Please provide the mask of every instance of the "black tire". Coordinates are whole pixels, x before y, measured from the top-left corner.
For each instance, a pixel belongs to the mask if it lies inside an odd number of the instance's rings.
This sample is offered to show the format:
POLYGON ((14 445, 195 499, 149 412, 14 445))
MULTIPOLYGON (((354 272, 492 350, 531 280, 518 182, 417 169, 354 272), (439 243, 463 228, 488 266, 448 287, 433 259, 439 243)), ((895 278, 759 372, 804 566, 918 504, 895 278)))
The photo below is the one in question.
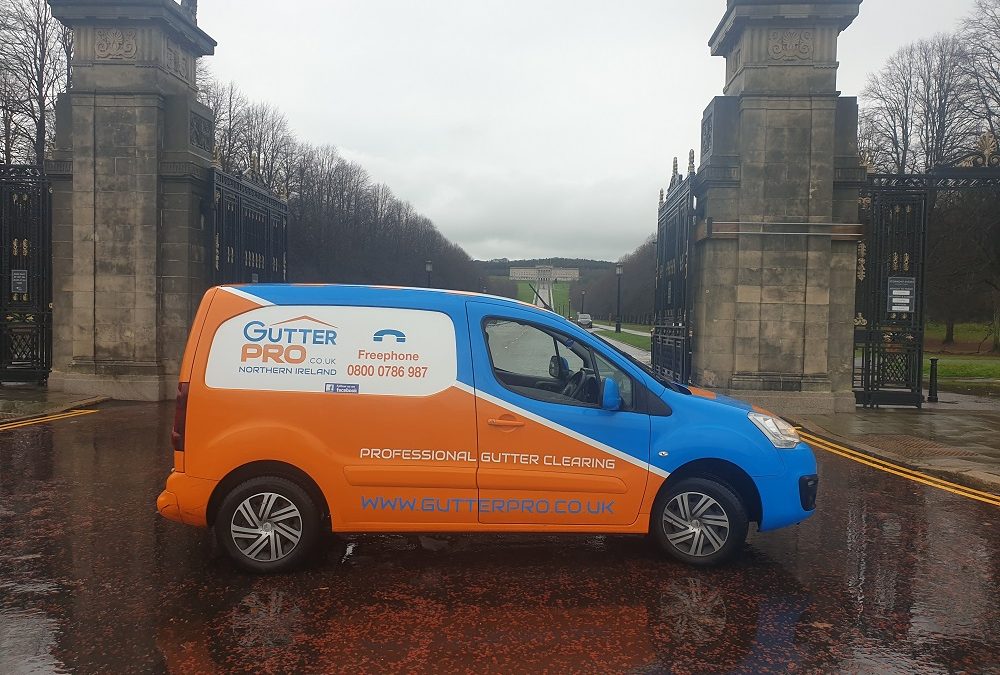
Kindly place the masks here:
POLYGON ((238 566, 253 573, 278 573, 293 569, 300 564, 314 548, 319 537, 319 514, 315 503, 301 486, 285 477, 273 476, 261 476, 243 482, 228 493, 222 503, 214 524, 217 539, 227 553, 238 566), (297 530, 299 535, 296 541, 293 536, 297 530), (260 514, 268 516, 261 521, 260 514), (241 510, 246 501, 248 506, 241 510))
POLYGON ((660 493, 655 502, 651 516, 650 528, 653 538, 662 550, 681 562, 698 566, 711 566, 725 563, 737 555, 746 541, 749 523, 746 508, 736 491, 726 483, 716 478, 684 478, 660 493), (701 504, 702 497, 708 497, 713 503, 706 502, 705 511, 699 516, 694 514, 695 507, 701 504), (680 510, 686 502, 688 509, 687 520, 680 510), (694 523, 686 528, 680 526, 682 522, 694 523), (721 525, 723 519, 729 524, 726 528, 721 525))

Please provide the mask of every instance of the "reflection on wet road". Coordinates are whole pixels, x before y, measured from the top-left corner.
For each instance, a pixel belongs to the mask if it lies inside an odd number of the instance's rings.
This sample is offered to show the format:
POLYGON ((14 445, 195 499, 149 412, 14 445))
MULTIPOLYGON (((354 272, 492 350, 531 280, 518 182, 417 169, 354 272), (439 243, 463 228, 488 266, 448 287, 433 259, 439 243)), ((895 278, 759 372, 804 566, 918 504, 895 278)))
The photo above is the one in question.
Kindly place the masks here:
POLYGON ((152 507, 171 463, 168 441, 171 405, 121 404, 102 408, 100 413, 0 432, 0 672, 206 672, 230 670, 263 672, 516 670, 682 672, 727 671, 1000 672, 1000 509, 895 477, 826 453, 820 453, 821 499, 818 515, 796 528, 752 537, 742 561, 721 570, 694 570, 659 557, 642 539, 621 537, 498 536, 362 536, 330 540, 308 569, 294 575, 262 578, 240 574, 211 544, 208 533, 161 520, 152 507))

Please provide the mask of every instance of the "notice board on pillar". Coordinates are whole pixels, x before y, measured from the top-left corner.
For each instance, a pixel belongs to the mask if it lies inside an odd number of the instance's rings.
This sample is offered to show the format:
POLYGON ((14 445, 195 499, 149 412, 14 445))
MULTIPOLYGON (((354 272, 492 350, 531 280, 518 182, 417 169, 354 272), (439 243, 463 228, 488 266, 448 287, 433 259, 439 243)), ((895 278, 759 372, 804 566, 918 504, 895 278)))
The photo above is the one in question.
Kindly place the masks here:
POLYGON ((915 277, 889 277, 888 285, 887 311, 894 313, 914 313, 916 300, 916 281, 915 277))

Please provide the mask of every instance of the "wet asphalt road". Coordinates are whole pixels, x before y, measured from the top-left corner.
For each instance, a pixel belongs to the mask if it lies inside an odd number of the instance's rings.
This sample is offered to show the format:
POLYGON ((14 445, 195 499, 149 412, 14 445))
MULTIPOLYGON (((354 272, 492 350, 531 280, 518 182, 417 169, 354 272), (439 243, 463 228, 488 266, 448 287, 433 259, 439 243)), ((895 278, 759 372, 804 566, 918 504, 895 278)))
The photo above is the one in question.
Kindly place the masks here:
POLYGON ((0 673, 68 671, 83 672, 547 671, 636 672, 1000 672, 1000 510, 820 452, 821 498, 818 514, 801 526, 753 537, 741 561, 723 569, 697 571, 658 557, 643 539, 620 537, 497 536, 363 536, 329 540, 308 569, 289 576, 255 577, 237 572, 204 532, 159 519, 153 508, 170 465, 171 404, 106 405, 95 414, 0 432, 0 673))

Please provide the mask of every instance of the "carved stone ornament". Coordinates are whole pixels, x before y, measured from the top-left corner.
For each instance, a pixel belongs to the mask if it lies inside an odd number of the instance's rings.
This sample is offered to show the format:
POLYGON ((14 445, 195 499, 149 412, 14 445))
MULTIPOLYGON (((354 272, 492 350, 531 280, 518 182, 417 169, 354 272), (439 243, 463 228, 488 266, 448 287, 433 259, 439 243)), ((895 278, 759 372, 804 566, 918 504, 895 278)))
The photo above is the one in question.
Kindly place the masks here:
POLYGON ((214 152, 214 134, 212 121, 193 112, 190 114, 190 143, 194 146, 199 148, 209 153, 214 152))
POLYGON ((769 32, 769 42, 768 53, 772 60, 807 60, 812 58, 814 50, 814 34, 812 30, 773 30, 769 32))
POLYGON ((96 29, 95 55, 97 59, 134 59, 137 53, 136 30, 106 29, 96 29))
POLYGON ((180 47, 167 40, 165 50, 165 57, 164 61, 166 69, 180 78, 185 81, 190 81, 189 59, 187 54, 180 47))

